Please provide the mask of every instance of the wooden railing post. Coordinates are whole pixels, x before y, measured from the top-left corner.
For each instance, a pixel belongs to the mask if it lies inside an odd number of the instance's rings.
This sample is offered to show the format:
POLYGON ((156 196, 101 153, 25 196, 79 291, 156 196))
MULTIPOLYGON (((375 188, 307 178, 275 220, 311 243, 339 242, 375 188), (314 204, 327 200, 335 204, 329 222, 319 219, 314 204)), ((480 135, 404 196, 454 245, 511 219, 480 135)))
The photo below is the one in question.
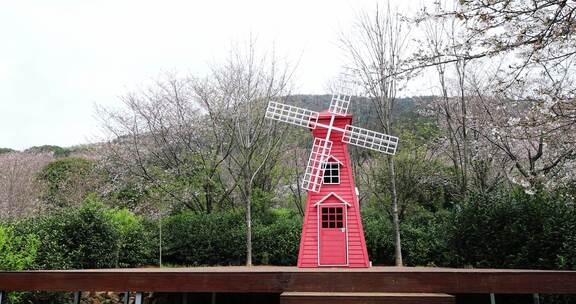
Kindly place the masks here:
POLYGON ((536 304, 540 304, 539 294, 538 293, 534 293, 533 296, 533 303, 536 304))
POLYGON ((73 303, 76 304, 80 304, 81 294, 81 292, 80 291, 76 291, 75 293, 74 291, 74 296, 73 303))
POLYGON ((135 297, 135 304, 142 304, 143 296, 142 292, 136 292, 135 297))
POLYGON ((124 304, 128 304, 129 303, 130 293, 131 292, 126 292, 124 293, 123 302, 124 304))
POLYGON ((0 304, 4 303, 3 302, 3 298, 4 292, 0 290, 0 304))
POLYGON ((495 294, 494 293, 490 293, 490 303, 492 304, 496 304, 495 298, 495 294))

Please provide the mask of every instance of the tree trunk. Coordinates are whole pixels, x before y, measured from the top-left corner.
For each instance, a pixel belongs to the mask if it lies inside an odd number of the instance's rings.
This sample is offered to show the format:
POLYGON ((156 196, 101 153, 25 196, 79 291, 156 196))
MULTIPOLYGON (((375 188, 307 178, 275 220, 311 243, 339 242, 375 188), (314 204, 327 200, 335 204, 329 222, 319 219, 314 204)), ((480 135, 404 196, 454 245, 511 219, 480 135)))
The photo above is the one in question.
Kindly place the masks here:
POLYGON ((162 267, 162 216, 160 216, 159 223, 159 267, 162 267))
POLYGON ((387 159, 389 168, 391 186, 392 198, 392 212, 394 231, 395 255, 395 262, 396 266, 403 266, 402 254, 401 245, 400 224, 399 217, 398 198, 396 186, 396 176, 395 174, 394 159, 388 155, 387 159))
POLYGON ((204 185, 205 196, 206 206, 206 213, 209 214, 212 212, 213 200, 212 185, 211 187, 210 181, 204 185))
POLYGON ((251 186, 247 181, 246 183, 245 189, 246 193, 246 225, 247 229, 246 236, 246 266, 252 266, 252 244, 251 209, 251 186))
POLYGON ((461 67, 461 71, 457 66, 457 70, 459 75, 460 97, 461 108, 462 122, 462 139, 463 143, 462 162, 462 173, 461 192, 464 199, 467 197, 468 181, 467 170, 468 172, 468 145, 467 122, 467 116, 466 97, 464 89, 466 62, 462 60, 461 67))

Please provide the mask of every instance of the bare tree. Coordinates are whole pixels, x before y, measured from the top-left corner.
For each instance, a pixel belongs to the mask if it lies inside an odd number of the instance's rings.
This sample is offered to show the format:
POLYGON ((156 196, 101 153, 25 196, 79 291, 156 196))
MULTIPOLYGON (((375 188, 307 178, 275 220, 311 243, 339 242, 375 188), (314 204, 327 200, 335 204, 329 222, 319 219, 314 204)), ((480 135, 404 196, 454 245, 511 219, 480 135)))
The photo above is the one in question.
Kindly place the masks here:
POLYGON ((229 175, 236 185, 237 192, 246 209, 246 225, 247 229, 246 240, 246 265, 252 266, 252 216, 251 206, 255 187, 268 187, 269 178, 274 164, 278 159, 278 148, 282 140, 282 130, 264 118, 264 114, 268 101, 282 96, 286 96, 290 77, 290 70, 285 66, 280 65, 274 56, 259 55, 254 41, 249 41, 245 50, 237 47, 231 51, 229 59, 225 64, 215 66, 209 77, 213 95, 202 100, 211 116, 220 113, 220 126, 227 137, 225 141, 233 143, 231 151, 225 165, 229 175))
POLYGON ((201 101, 206 93, 194 78, 167 76, 140 92, 128 94, 122 97, 126 110, 122 111, 99 108, 98 113, 104 127, 114 139, 103 150, 103 162, 112 178, 118 181, 117 185, 121 187, 127 183, 134 184, 139 188, 152 189, 163 194, 164 199, 183 206, 197 212, 211 213, 214 208, 227 202, 234 186, 227 188, 221 177, 220 170, 224 160, 229 156, 233 142, 226 141, 215 117, 205 114, 201 101))
MULTIPOLYGON (((350 57, 351 64, 348 68, 357 76, 361 85, 364 89, 373 105, 380 125, 384 133, 391 134, 393 125, 392 116, 397 94, 407 76, 406 74, 400 74, 403 62, 402 54, 407 50, 408 32, 398 14, 392 11, 388 5, 386 9, 377 8, 373 14, 365 13, 360 14, 353 32, 349 36, 344 35, 340 40, 343 47, 350 57)), ((387 156, 387 160, 392 201, 392 214, 394 226, 395 252, 396 265, 400 266, 403 264, 401 246, 397 188, 396 187, 396 177, 393 157, 387 156)))
POLYGON ((287 151, 284 156, 284 161, 287 165, 283 167, 284 171, 283 173, 286 186, 290 191, 292 197, 291 200, 301 216, 304 216, 304 205, 306 192, 300 187, 300 183, 303 177, 307 159, 309 154, 307 150, 297 147, 293 147, 287 151))
MULTIPOLYGON (((431 105, 442 126, 449 145, 448 155, 453 165, 454 172, 457 177, 461 197, 465 198, 468 191, 468 176, 470 155, 467 107, 468 97, 465 90, 465 85, 467 74, 469 45, 461 41, 462 23, 456 18, 426 18, 421 24, 424 30, 424 38, 419 42, 420 47, 416 53, 415 58, 420 59, 425 58, 421 65, 432 63, 438 78, 438 88, 439 92, 435 92, 435 97, 431 105), (450 86, 452 76, 454 85, 450 86), (450 57, 449 63, 445 62, 450 57)), ((440 3, 436 4, 436 15, 439 15, 443 8, 440 3)))

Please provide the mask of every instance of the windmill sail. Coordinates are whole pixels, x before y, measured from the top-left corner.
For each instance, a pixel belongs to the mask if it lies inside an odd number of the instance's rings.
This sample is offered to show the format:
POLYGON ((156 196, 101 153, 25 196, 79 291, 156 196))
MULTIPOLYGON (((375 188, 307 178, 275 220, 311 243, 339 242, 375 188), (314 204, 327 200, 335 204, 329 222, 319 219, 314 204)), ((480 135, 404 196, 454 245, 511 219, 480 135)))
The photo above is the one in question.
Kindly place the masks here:
POLYGON ((323 168, 330 154, 332 146, 332 142, 331 141, 319 138, 315 138, 308 162, 301 185, 303 189, 315 192, 319 192, 323 181, 323 176, 324 172, 323 168))
POLYGON ((353 94, 351 84, 349 81, 344 80, 340 80, 337 85, 336 92, 332 96, 329 108, 329 112, 333 114, 338 115, 345 116, 347 113, 351 98, 353 94))
POLYGON ((310 128, 314 129, 318 120, 318 112, 313 111, 272 101, 270 101, 267 108, 265 115, 266 118, 272 119, 296 125, 310 128))
POLYGON ((350 125, 346 125, 346 129, 341 140, 349 144, 358 146, 366 148, 385 153, 391 155, 395 154, 398 143, 398 137, 388 135, 381 133, 358 127, 350 125))

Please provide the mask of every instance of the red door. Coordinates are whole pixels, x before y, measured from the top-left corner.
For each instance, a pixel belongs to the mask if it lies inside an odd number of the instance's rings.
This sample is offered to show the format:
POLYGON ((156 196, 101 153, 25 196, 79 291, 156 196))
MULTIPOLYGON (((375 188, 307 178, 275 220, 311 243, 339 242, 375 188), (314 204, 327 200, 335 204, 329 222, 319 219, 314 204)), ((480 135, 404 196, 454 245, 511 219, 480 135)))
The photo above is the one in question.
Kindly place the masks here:
POLYGON ((346 209, 342 206, 327 206, 320 208, 321 223, 319 223, 319 231, 320 237, 319 242, 319 265, 347 265, 347 240, 346 217, 346 209))

